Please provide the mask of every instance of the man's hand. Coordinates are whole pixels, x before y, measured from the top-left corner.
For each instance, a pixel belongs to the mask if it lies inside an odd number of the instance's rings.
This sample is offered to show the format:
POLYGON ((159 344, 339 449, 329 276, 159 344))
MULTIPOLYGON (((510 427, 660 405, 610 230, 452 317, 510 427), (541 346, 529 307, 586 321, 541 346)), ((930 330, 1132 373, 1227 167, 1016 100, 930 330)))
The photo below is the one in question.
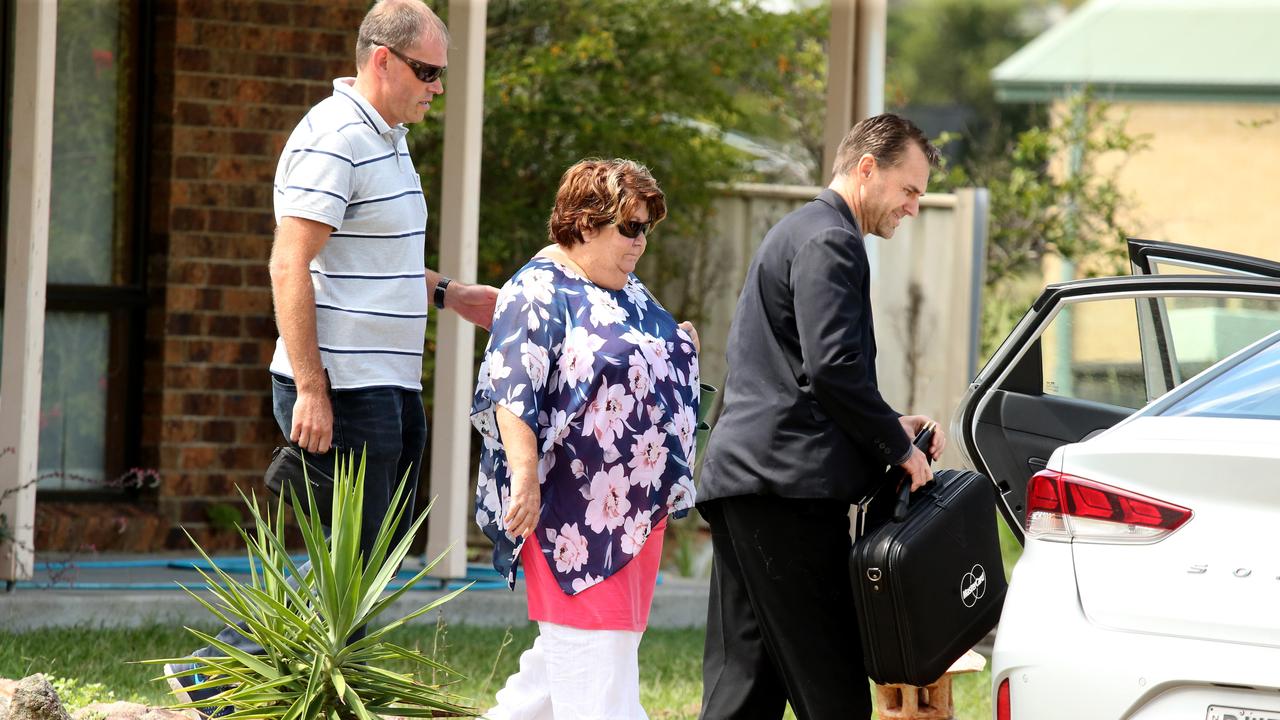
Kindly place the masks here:
POLYGON ((936 460, 946 447, 946 436, 939 425, 927 416, 919 415, 899 417, 901 425, 909 438, 915 438, 918 433, 931 423, 935 424, 935 429, 929 449, 929 457, 936 460))
POLYGON ((913 446, 912 451, 907 460, 900 465, 910 478, 912 491, 917 490, 934 478, 929 461, 921 451, 913 446))
POLYGON ((487 330, 491 327, 498 294, 498 288, 485 285, 473 285, 452 281, 445 292, 445 307, 457 313, 464 319, 487 330))
POLYGON ((539 480, 536 474, 530 475, 526 473, 513 473, 511 480, 511 492, 508 508, 504 518, 507 533, 513 537, 530 537, 534 531, 538 522, 541 509, 539 480))
POLYGON ((700 342, 698 333, 692 323, 688 321, 678 323, 678 327, 683 330, 689 335, 691 339, 696 351, 700 353, 700 342))
POLYGON ((290 439, 308 452, 319 454, 326 452, 330 449, 332 438, 333 418, 331 405, 327 394, 324 390, 316 391, 304 391, 299 389, 293 408, 290 439))

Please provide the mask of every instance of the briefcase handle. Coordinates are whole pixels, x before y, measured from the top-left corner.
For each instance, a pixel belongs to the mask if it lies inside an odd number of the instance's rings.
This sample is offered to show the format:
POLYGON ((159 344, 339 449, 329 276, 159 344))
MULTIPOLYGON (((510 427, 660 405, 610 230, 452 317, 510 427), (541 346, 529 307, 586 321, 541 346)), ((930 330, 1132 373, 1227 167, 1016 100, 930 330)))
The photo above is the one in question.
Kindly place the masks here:
MULTIPOLYGON (((869 513, 869 506, 876 498, 881 497, 891 482, 905 480, 905 472, 896 466, 888 466, 882 480, 856 504, 858 511, 858 524, 855 534, 856 539, 866 535, 866 524, 869 513)), ((902 522, 906 517, 909 509, 911 489, 910 482, 903 482, 902 487, 898 488, 893 510, 890 519, 895 522, 902 522)), ((936 423, 930 423, 918 432, 912 443, 924 453, 932 464, 933 459, 928 451, 936 429, 936 423)))
MULTIPOLYGON (((911 484, 904 472, 891 519, 895 522, 901 522, 905 520, 909 509, 911 492, 911 484)), ((913 440, 913 445, 922 451, 929 462, 933 463, 933 459, 929 451, 930 445, 936 429, 936 423, 931 422, 922 428, 913 440)))

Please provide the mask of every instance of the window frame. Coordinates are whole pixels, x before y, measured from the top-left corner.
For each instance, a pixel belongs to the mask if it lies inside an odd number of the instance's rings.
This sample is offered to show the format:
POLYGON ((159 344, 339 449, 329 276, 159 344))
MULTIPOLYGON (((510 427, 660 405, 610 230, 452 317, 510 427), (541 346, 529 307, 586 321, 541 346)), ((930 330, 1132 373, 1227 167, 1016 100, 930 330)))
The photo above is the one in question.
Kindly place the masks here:
MULTIPOLYGON (((109 484, 140 464, 145 330, 149 294, 147 272, 151 167, 149 151, 154 110, 153 91, 154 21, 148 13, 127 0, 121 0, 121 8, 127 15, 119 25, 121 56, 130 58, 128 67, 120 68, 121 77, 128 83, 128 95, 120 112, 127 126, 119 136, 122 147, 117 147, 117 168, 131 179, 127 189, 116 197, 114 266, 120 269, 123 282, 107 285, 46 283, 46 314, 60 312, 107 315, 108 321, 106 416, 103 428, 104 450, 103 465, 106 484, 94 489, 37 489, 38 500, 84 502, 133 501, 149 489, 136 487, 113 487, 109 484)), ((0 8, 4 39, 0 46, 0 81, 8 109, 12 106, 14 10, 11 3, 2 2, 0 8)), ((0 257, 7 257, 7 206, 9 183, 9 156, 0 148, 0 218, 6 224, 0 228, 0 257)), ((9 111, 0 120, 5 147, 11 138, 12 126, 9 111)), ((2 313, 5 282, 4 272, 0 270, 0 309, 2 313)))

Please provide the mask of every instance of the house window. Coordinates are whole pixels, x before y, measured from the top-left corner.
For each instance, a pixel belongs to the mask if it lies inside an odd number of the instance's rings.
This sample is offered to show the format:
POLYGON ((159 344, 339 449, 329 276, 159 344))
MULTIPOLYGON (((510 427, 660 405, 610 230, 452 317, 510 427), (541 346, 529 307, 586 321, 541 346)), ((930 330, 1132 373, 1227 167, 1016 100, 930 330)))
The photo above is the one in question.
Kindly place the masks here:
MULTIPOLYGON (((58 2, 45 333, 39 426, 38 489, 43 492, 115 491, 112 485, 137 460, 140 336, 144 299, 139 205, 140 135, 139 9, 129 0, 62 0, 58 2)), ((6 97, 11 100, 12 45, 6 41, 3 52, 6 97)), ((13 32, 13 8, 6 3, 6 36, 13 32)), ((5 143, 13 142, 6 118, 5 143)))

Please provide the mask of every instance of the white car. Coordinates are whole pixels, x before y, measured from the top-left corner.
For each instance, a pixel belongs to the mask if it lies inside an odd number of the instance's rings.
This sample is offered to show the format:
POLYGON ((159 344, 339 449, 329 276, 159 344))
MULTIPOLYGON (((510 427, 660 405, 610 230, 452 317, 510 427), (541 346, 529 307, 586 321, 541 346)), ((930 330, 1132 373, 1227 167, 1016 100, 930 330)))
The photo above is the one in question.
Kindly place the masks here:
POLYGON ((957 413, 952 433, 975 466, 997 484, 1000 512, 1026 548, 1012 575, 992 658, 993 716, 999 720, 1280 720, 1280 265, 1255 258, 1151 241, 1129 241, 1134 276, 1084 280, 1049 286, 975 380, 957 413))

